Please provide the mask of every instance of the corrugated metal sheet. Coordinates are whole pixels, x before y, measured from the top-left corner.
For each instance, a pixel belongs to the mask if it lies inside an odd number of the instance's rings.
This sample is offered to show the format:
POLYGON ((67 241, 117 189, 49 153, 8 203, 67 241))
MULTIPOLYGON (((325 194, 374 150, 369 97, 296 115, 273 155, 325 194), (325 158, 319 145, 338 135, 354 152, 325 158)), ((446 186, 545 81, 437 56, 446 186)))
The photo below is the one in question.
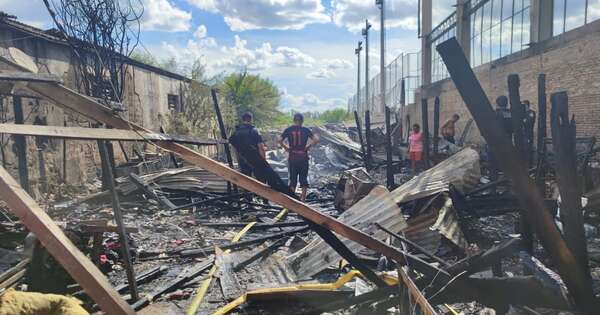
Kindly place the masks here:
POLYGON ((459 191, 464 192, 469 190, 474 187, 479 181, 481 177, 479 158, 479 154, 474 150, 470 148, 466 148, 459 152, 430 169, 425 171, 391 192, 392 196, 396 203, 401 203, 425 197, 448 190, 449 184, 453 184, 459 191))
MULTIPOLYGON (((391 197, 391 195, 383 186, 377 186, 365 197, 341 215, 338 219, 343 222, 352 226, 377 239, 384 240, 388 235, 375 226, 376 222, 390 230, 395 231, 399 231, 407 226, 400 209, 391 197)), ((307 278, 325 269, 340 260, 341 258, 332 248, 319 238, 314 240, 303 249, 288 257, 288 262, 297 275, 299 279, 307 278)), ((363 247, 357 243, 341 237, 340 238, 349 249, 357 254, 363 247)))

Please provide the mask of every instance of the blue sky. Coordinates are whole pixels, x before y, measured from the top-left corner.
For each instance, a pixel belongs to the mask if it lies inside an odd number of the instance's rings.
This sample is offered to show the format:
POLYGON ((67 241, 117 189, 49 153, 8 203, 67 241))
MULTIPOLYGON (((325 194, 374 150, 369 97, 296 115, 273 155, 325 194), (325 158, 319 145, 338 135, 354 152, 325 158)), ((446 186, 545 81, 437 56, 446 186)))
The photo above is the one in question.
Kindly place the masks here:
MULTIPOLYGON (((364 26, 364 19, 368 17, 373 25, 371 40, 371 74, 375 75, 379 70, 379 18, 375 0, 139 0, 144 4, 145 10, 142 23, 141 40, 145 49, 158 59, 176 58, 181 65, 189 65, 198 59, 205 64, 209 74, 237 71, 245 69, 271 79, 282 92, 282 109, 293 109, 301 111, 320 111, 336 107, 345 107, 347 100, 356 90, 356 58, 354 51, 358 40, 363 40, 359 30, 364 26)), ((421 48, 417 35, 417 0, 387 0, 386 46, 388 62, 402 52, 416 52, 421 48)), ((46 29, 53 26, 41 0, 0 0, 0 10, 16 15, 20 21, 46 29)), ((441 20, 451 12, 453 0, 434 0, 434 23, 441 20)))

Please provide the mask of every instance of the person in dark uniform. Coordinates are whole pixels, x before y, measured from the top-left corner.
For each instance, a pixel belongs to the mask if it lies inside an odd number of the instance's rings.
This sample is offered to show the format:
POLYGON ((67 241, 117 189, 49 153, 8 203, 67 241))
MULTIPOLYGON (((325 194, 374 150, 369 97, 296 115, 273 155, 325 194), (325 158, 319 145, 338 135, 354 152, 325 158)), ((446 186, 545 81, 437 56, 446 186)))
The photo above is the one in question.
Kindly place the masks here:
POLYGON ((301 200, 305 201, 309 185, 308 181, 309 159, 308 150, 318 142, 318 137, 312 133, 310 129, 302 126, 304 119, 302 114, 298 113, 294 115, 294 124, 286 129, 282 134, 279 143, 288 153, 289 187, 294 192, 299 181, 302 189, 301 200))
MULTIPOLYGON (((252 150, 257 150, 262 158, 265 158, 266 154, 266 147, 262 138, 257 128, 252 124, 253 118, 252 114, 250 112, 246 112, 241 117, 242 123, 236 126, 236 128, 230 139, 234 139, 239 142, 247 144, 252 150)), ((242 173, 248 176, 253 176, 258 180, 264 182, 264 175, 255 173, 252 166, 247 162, 245 160, 239 152, 237 152, 239 168, 242 173)))
MULTIPOLYGON (((496 110, 495 108, 496 119, 500 124, 506 135, 511 143, 513 138, 513 131, 512 114, 510 109, 508 106, 508 98, 505 96, 499 96, 496 100, 496 110)), ((490 165, 490 178, 493 182, 499 178, 499 167, 496 158, 488 147, 488 151, 487 149, 490 165)), ((495 191, 495 188, 492 190, 495 191)))
POLYGON ((524 99, 523 104, 525 108, 526 114, 523 123, 525 132, 527 148, 527 152, 529 160, 530 167, 533 166, 534 160, 533 161, 534 153, 534 131, 537 115, 537 113, 532 109, 529 101, 524 99))

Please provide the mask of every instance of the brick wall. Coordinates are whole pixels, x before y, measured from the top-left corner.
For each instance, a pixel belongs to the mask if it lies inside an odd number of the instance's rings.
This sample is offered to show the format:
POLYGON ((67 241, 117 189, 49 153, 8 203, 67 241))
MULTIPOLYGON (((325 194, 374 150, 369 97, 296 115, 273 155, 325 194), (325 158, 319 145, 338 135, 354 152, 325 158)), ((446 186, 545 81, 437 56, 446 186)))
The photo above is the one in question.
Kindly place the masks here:
MULTIPOLYGON (((475 73, 492 104, 499 95, 508 95, 507 78, 509 74, 519 74, 521 84, 521 99, 530 101, 533 108, 537 111, 537 79, 539 74, 546 73, 546 87, 548 98, 548 120, 551 108, 550 95, 556 91, 568 91, 570 112, 576 117, 578 136, 595 136, 600 138, 600 23, 593 23, 539 44, 526 50, 476 68, 475 73)), ((462 118, 458 125, 459 134, 470 116, 452 81, 448 79, 431 85, 417 95, 416 99, 420 100, 425 95, 429 100, 429 125, 433 126, 433 99, 439 95, 441 102, 440 122, 442 123, 454 113, 458 113, 462 118)), ((405 107, 403 115, 410 114, 411 122, 421 122, 421 103, 405 107)), ((476 144, 481 144, 482 140, 476 127, 471 130, 467 141, 476 144)))

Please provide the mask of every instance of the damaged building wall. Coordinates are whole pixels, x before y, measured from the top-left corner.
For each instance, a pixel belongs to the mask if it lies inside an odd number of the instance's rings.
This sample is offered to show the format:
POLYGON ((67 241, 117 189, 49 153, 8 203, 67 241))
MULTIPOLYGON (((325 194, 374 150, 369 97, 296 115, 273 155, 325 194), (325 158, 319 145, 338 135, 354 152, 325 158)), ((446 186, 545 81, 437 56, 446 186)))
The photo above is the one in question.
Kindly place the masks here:
MULTIPOLYGON (((548 108, 550 108, 549 94, 559 91, 567 91, 569 95, 569 106, 576 119, 578 136, 593 136, 600 137, 600 131, 597 127, 600 123, 600 115, 594 109, 600 106, 600 98, 597 91, 600 73, 600 20, 545 41, 534 44, 529 48, 492 62, 477 67, 473 70, 493 105, 499 95, 508 95, 507 78, 509 74, 519 74, 521 84, 521 99, 530 101, 533 109, 537 111, 537 80, 539 74, 546 74, 546 88, 548 96, 548 108)), ((440 97, 441 104, 440 119, 442 123, 457 112, 462 118, 457 124, 459 135, 469 119, 470 115, 451 79, 445 79, 425 87, 416 95, 417 102, 402 109, 402 117, 406 122, 406 114, 410 115, 411 123, 421 123, 421 98, 427 97, 428 104, 430 131, 433 124, 433 104, 436 96, 440 97)), ((479 144, 484 143, 475 124, 466 140, 471 143, 479 144)), ((546 126, 551 127, 549 121, 546 126)))
MULTIPOLYGON (((55 75, 61 79, 66 86, 76 90, 76 73, 70 48, 66 42, 48 33, 6 17, 0 17, 0 73, 23 72, 17 65, 33 61, 39 73, 55 75)), ((189 79, 160 69, 131 60, 127 71, 123 104, 126 110, 122 115, 127 119, 154 131, 158 131, 162 122, 170 111, 182 110, 189 79)), ((63 166, 63 141, 59 139, 46 140, 42 146, 37 145, 34 137, 27 137, 27 154, 30 185, 36 198, 40 197, 41 182, 57 183, 62 180, 63 166), (45 170, 40 169, 40 156, 44 156, 45 170), (40 173, 46 173, 45 179, 41 179, 40 173), (42 155, 38 152, 41 147, 42 155)), ((66 183, 83 183, 96 178, 100 173, 100 160, 95 141, 67 141, 66 150, 66 183)), ((72 113, 65 113, 62 109, 43 99, 23 98, 23 110, 26 124, 42 123, 47 125, 62 126, 66 122, 67 126, 90 127, 90 121, 72 113)), ((0 135, 4 162, 9 170, 16 174, 16 153, 11 135, 0 135)), ((14 111, 11 96, 3 96, 0 103, 2 122, 14 122, 14 111)), ((118 145, 114 144, 115 156, 118 162, 124 161, 124 157, 118 145)), ((214 153, 213 147, 201 147, 204 154, 214 153)), ((133 157, 132 144, 124 144, 126 151, 133 157)), ((153 146, 146 146, 148 150, 153 150, 153 146)), ((33 95, 25 91, 25 95, 33 95)))

